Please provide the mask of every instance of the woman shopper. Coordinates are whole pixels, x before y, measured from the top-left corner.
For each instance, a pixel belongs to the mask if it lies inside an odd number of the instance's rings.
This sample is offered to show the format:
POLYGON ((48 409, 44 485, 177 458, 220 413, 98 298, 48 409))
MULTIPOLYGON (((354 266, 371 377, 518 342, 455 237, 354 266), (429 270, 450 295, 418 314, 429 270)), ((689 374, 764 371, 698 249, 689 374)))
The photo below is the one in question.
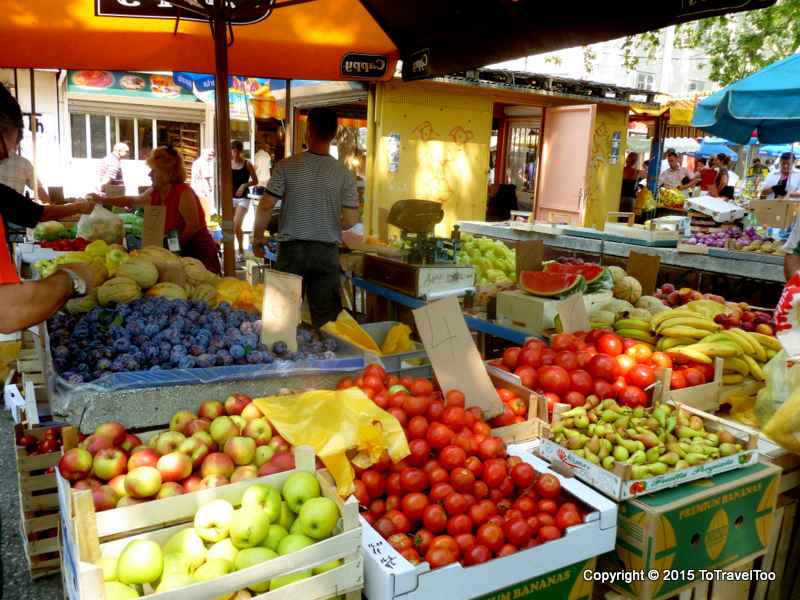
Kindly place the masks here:
POLYGON ((209 271, 217 274, 221 272, 218 254, 219 247, 212 237, 207 227, 204 211, 199 199, 190 186, 185 183, 185 171, 183 159, 178 151, 170 146, 162 146, 155 149, 146 160, 151 169, 149 173, 153 186, 138 197, 103 198, 102 203, 118 206, 165 206, 164 236, 177 235, 182 255, 200 260, 209 271))
POLYGON ((730 183, 728 168, 730 164, 730 157, 723 153, 719 153, 716 158, 719 169, 713 184, 709 188, 709 194, 714 197, 729 199, 733 199, 734 195, 734 187, 730 183))
POLYGON ((637 166, 639 155, 635 152, 631 152, 626 156, 621 189, 621 195, 619 209, 622 212, 633 212, 634 208, 638 182, 642 176, 642 172, 637 166))
POLYGON ((239 260, 244 261, 244 248, 242 224, 251 204, 248 195, 248 187, 258 185, 259 181, 255 168, 243 155, 243 143, 238 140, 232 141, 231 158, 233 200, 235 208, 234 221, 234 231, 239 247, 239 260))

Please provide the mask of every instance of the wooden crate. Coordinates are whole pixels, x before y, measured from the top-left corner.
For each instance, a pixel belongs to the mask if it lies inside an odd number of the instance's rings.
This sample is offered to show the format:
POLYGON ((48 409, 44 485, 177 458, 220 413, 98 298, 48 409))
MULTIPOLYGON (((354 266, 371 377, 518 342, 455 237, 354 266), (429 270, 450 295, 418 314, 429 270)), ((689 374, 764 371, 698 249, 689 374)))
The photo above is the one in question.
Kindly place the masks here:
MULTIPOLYGON (((94 565, 104 553, 110 555, 118 554, 133 539, 147 539, 162 543, 191 523, 199 506, 220 498, 238 505, 245 490, 254 483, 267 483, 279 490, 293 470, 269 476, 96 514, 90 491, 70 491, 59 476, 59 491, 62 497, 62 537, 65 592, 70 600, 105 600, 102 569, 94 565), (117 513, 117 518, 112 521, 100 517, 112 513, 117 513)), ((208 581, 170 592, 148 595, 155 600, 191 600, 224 596, 252 584, 316 566, 337 559, 343 559, 343 564, 329 571, 253 597, 265 600, 315 600, 343 594, 350 600, 358 600, 363 584, 363 562, 360 554, 361 532, 358 517, 358 505, 354 498, 343 501, 338 497, 333 479, 326 471, 314 471, 314 451, 309 447, 295 447, 296 469, 314 472, 324 495, 337 503, 342 517, 340 532, 300 551, 208 581)))
MULTIPOLYGON (((58 535, 59 519, 59 506, 56 477, 53 471, 61 456, 60 450, 46 454, 30 455, 24 447, 17 446, 16 451, 19 501, 21 514, 20 532, 31 577, 35 579, 58 571, 60 567, 58 535)), ((27 428, 21 424, 15 426, 15 433, 23 432, 39 439, 43 438, 48 427, 39 427, 27 428)))

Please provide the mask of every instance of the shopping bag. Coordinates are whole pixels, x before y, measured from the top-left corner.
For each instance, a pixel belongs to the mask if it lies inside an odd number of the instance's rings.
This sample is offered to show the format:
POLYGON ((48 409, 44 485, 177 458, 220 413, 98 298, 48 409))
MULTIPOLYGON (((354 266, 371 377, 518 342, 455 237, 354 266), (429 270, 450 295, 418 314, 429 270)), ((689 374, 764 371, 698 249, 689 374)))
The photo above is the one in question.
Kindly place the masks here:
POLYGON ((90 214, 81 216, 78 222, 76 234, 78 236, 90 241, 98 240, 102 240, 110 244, 121 241, 124 234, 124 225, 122 219, 99 204, 98 203, 90 214))

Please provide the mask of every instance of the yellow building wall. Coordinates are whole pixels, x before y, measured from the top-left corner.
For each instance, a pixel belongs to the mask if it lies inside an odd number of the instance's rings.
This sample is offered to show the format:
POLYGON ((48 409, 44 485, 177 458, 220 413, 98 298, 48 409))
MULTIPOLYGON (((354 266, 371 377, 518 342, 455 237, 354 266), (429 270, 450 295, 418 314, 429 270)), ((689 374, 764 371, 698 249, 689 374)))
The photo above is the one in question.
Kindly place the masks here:
POLYGON ((390 82, 378 85, 370 101, 370 145, 374 150, 368 159, 365 222, 367 233, 387 239, 386 215, 395 202, 406 199, 422 199, 442 202, 446 217, 436 230, 437 235, 448 236, 452 226, 457 220, 484 220, 486 208, 489 161, 489 148, 492 120, 492 100, 485 96, 473 96, 461 89, 448 93, 432 90, 423 84, 390 82), (390 158, 391 137, 394 133, 399 135, 399 163, 394 171, 390 158))
POLYGON ((583 226, 602 229, 608 212, 618 211, 624 163, 628 120, 628 109, 621 107, 598 104, 592 141, 589 170, 587 177, 587 200, 583 226), (615 132, 619 132, 620 141, 616 164, 611 164, 612 139, 615 132))

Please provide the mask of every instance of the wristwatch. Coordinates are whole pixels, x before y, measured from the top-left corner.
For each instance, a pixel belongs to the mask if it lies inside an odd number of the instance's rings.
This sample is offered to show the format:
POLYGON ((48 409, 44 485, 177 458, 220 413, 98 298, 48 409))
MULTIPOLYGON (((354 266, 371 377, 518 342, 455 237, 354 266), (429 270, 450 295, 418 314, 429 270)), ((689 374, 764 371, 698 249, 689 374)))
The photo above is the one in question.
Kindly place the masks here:
POLYGON ((71 269, 61 266, 59 270, 67 274, 70 278, 72 283, 73 289, 73 295, 80 296, 85 295, 87 291, 87 286, 86 282, 78 273, 71 269))

